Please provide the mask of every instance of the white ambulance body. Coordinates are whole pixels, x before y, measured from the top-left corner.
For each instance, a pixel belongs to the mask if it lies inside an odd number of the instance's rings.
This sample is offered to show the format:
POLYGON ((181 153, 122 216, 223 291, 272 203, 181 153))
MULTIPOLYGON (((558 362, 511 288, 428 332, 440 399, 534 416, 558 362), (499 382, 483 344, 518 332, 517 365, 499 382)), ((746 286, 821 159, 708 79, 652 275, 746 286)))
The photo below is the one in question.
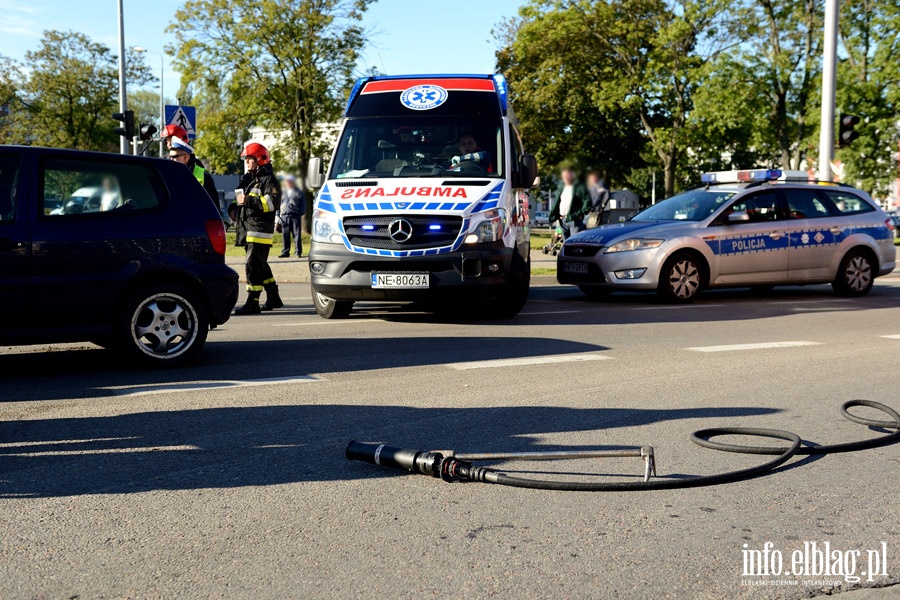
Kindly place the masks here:
POLYGON ((320 188, 314 205, 310 257, 313 297, 318 313, 325 318, 347 317, 355 301, 418 301, 436 306, 462 306, 475 315, 514 316, 526 302, 530 278, 528 194, 538 173, 534 157, 524 153, 515 118, 509 106, 506 81, 499 75, 415 75, 360 78, 351 93, 339 139, 326 177, 317 158, 311 161, 308 178, 311 187, 320 188))

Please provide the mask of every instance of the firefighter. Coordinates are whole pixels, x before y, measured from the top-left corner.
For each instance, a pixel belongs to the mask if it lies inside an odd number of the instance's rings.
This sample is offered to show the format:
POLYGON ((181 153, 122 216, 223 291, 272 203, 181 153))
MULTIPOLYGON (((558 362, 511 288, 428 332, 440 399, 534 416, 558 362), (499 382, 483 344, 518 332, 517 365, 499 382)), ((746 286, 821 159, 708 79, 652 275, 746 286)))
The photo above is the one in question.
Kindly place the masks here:
POLYGON ((236 191, 236 202, 229 207, 228 213, 235 222, 236 236, 236 246, 245 246, 246 258, 245 265, 248 297, 244 305, 235 311, 236 315, 258 314, 263 310, 273 310, 283 306, 274 277, 267 261, 272 246, 276 215, 278 211, 281 193, 278 181, 274 174, 269 153, 263 145, 256 143, 248 143, 240 157, 244 162, 246 171, 236 191), (260 307, 260 296, 264 290, 266 294, 266 304, 260 307))
POLYGON ((193 148, 182 139, 175 136, 170 136, 167 140, 169 147, 169 155, 170 159, 177 161, 191 169, 193 175, 204 188, 217 207, 219 206, 219 194, 212 177, 206 170, 194 154, 193 148))

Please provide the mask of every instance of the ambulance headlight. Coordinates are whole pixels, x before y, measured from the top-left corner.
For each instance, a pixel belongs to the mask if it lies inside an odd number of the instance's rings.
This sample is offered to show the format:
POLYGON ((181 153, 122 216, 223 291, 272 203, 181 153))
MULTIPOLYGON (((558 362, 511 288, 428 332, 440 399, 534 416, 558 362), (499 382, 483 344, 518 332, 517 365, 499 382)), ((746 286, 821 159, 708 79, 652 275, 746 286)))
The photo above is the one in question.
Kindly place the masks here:
POLYGON ((319 209, 314 209, 313 215, 312 239, 318 242, 341 243, 343 242, 338 222, 339 218, 337 214, 319 209))
POLYGON ((663 244, 664 240, 657 239, 653 239, 631 238, 613 244, 604 251, 605 254, 615 253, 657 248, 663 244))
POLYGON ((473 215, 469 231, 463 243, 470 244, 496 242, 503 237, 507 223, 506 212, 504 209, 495 209, 473 215))

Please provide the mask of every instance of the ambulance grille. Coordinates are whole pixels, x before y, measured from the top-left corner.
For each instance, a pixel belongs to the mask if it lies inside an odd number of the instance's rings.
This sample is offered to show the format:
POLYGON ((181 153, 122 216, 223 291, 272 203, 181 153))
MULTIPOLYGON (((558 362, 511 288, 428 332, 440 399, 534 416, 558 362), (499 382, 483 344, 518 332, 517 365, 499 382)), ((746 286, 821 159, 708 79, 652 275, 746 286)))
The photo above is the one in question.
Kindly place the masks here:
POLYGON ((357 247, 392 250, 409 250, 435 248, 452 245, 459 235, 463 221, 462 217, 445 215, 375 215, 371 216, 348 216, 343 219, 344 230, 351 244, 357 247), (399 241, 390 237, 390 224, 401 219, 409 223, 412 233, 407 241, 399 241))

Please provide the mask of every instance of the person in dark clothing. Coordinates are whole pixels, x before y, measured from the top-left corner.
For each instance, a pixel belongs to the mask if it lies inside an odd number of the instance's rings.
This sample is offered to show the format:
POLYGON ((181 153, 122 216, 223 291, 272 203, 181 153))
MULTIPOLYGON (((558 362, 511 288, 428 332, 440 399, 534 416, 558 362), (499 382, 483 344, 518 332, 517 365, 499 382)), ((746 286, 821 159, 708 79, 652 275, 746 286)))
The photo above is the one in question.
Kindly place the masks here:
POLYGON ((183 164, 189 168, 194 176, 204 188, 216 207, 219 208, 219 195, 213 179, 199 160, 195 157, 193 148, 179 137, 170 138, 169 158, 183 164))
POLYGON ((283 181, 282 199, 278 217, 283 237, 283 250, 279 257, 285 258, 290 256, 291 244, 292 235, 296 246, 296 258, 302 258, 301 224, 306 211, 306 199, 303 191, 297 187, 295 177, 291 175, 286 175, 283 181))
POLYGON ((576 180, 575 172, 571 169, 567 168, 561 171, 561 183, 554 195, 549 218, 550 222, 559 221, 562 227, 564 240, 585 229, 584 218, 591 209, 591 198, 584 184, 576 180))
POLYGON ((591 208, 586 225, 587 228, 593 228, 599 226, 602 222, 603 213, 608 210, 610 195, 609 191, 605 182, 601 177, 599 171, 593 170, 588 173, 586 185, 591 198, 591 208))
POLYGON ((275 279, 267 260, 273 241, 276 215, 278 211, 281 193, 278 181, 274 174, 269 154, 265 147, 257 143, 249 143, 241 154, 246 171, 236 191, 236 202, 229 207, 228 212, 235 224, 236 234, 236 246, 245 246, 246 258, 245 267, 248 297, 244 305, 234 311, 236 315, 258 314, 263 310, 273 310, 283 306, 275 279), (260 308, 260 296, 266 291, 266 303, 260 308))

